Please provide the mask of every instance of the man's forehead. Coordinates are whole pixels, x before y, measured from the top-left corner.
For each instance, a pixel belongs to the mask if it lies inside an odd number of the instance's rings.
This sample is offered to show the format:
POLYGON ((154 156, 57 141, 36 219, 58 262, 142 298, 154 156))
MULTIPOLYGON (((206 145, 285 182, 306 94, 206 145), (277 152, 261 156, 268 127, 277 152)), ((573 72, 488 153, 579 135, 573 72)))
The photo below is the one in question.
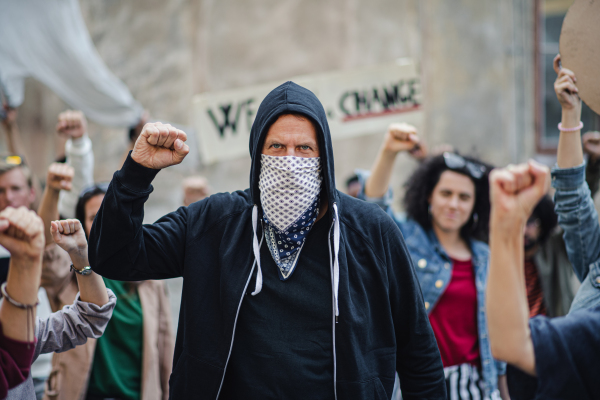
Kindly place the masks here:
POLYGON ((15 185, 15 184, 20 186, 27 185, 27 178, 24 172, 21 167, 17 167, 8 171, 0 173, 0 185, 15 185))

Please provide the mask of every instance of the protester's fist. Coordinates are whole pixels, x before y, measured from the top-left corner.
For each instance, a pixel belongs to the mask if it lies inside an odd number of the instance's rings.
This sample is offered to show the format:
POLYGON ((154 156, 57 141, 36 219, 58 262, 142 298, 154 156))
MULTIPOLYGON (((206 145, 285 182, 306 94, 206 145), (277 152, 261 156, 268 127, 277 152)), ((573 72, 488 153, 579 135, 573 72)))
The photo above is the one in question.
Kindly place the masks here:
POLYGON ((582 137, 583 145, 583 151, 590 156, 590 159, 595 160, 600 159, 600 132, 596 131, 590 131, 585 133, 582 137))
POLYGON ((573 109, 577 107, 580 107, 581 101, 578 95, 578 89, 576 85, 577 80, 575 76, 574 72, 561 66, 561 58, 558 54, 553 61, 554 70, 558 74, 554 84, 554 88, 558 99, 563 109, 573 109))
POLYGON ((517 220, 524 223, 529 217, 535 207, 543 196, 548 192, 549 186, 549 178, 550 172, 548 168, 532 160, 530 160, 527 164, 513 165, 500 169, 494 169, 490 175, 490 187, 491 195, 492 213, 495 217, 499 217, 505 221, 512 221, 517 220))
POLYGON ((148 168, 160 169, 181 163, 182 161, 189 152, 189 146, 185 143, 187 136, 183 131, 175 128, 168 124, 158 123, 147 123, 144 127, 134 146, 131 156, 134 161, 148 168))
POLYGON ((52 221, 51 224, 51 232, 54 242, 68 253, 72 258, 74 263, 76 262, 75 257, 84 260, 82 264, 87 263, 87 257, 88 245, 83 228, 79 220, 75 219, 66 219, 68 220, 52 221))
POLYGON ((74 175, 74 169, 70 165, 62 163, 53 163, 48 167, 47 180, 47 184, 49 188, 56 191, 63 190, 71 190, 72 186, 72 182, 74 175))
POLYGON ((24 207, 16 208, 8 207, 0 213, 0 244, 8 250, 15 261, 27 261, 25 267, 41 266, 41 260, 43 253, 45 242, 43 221, 35 212, 24 207))
POLYGON ((403 151, 409 151, 415 149, 419 143, 419 139, 417 135, 417 131, 415 127, 405 123, 396 123, 390 125, 386 134, 384 141, 384 149, 396 153, 403 151))
POLYGON ((73 139, 82 137, 86 133, 87 129, 87 122, 83 112, 79 111, 67 110, 67 111, 60 113, 58 118, 58 122, 56 126, 56 131, 60 134, 65 134, 73 139))

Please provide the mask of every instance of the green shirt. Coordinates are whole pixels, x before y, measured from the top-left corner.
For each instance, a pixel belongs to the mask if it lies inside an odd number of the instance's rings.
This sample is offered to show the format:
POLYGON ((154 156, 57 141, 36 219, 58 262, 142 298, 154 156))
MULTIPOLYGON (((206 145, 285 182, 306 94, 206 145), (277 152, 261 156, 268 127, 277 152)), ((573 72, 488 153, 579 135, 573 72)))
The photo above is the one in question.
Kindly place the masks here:
POLYGON ((137 290, 130 290, 130 286, 125 282, 115 281, 103 278, 107 288, 111 289, 117 297, 117 302, 111 318, 102 337, 97 340, 93 364, 88 389, 88 394, 101 397, 115 397, 130 400, 140 400, 141 386, 142 352, 143 340, 143 317, 141 304, 137 290))

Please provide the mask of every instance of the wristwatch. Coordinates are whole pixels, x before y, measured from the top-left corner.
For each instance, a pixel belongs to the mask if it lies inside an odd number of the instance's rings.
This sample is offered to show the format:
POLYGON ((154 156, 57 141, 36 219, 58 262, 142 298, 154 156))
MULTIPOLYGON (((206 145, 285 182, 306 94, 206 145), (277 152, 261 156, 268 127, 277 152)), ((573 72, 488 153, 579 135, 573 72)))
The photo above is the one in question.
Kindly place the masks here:
POLYGON ((70 268, 73 272, 74 271, 79 274, 84 276, 89 275, 93 272, 90 266, 86 266, 84 267, 80 270, 76 268, 75 268, 73 264, 72 263, 70 268))

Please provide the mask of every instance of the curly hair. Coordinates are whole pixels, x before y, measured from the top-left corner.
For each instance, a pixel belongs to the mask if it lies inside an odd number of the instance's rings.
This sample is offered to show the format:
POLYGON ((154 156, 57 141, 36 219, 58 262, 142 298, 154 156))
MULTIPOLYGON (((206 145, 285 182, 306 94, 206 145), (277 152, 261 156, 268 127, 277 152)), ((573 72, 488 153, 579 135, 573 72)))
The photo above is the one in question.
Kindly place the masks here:
POLYGON ((474 158, 461 156, 467 161, 484 166, 485 171, 482 177, 477 179, 472 176, 467 168, 449 168, 446 164, 443 154, 425 159, 405 184, 406 193, 403 202, 408 217, 416 221, 426 230, 432 229, 432 225, 429 210, 429 199, 443 172, 449 170, 465 175, 471 179, 475 187, 475 203, 470 217, 466 224, 461 227, 460 234, 463 239, 475 239, 488 243, 490 206, 489 195, 489 176, 492 166, 474 158))

